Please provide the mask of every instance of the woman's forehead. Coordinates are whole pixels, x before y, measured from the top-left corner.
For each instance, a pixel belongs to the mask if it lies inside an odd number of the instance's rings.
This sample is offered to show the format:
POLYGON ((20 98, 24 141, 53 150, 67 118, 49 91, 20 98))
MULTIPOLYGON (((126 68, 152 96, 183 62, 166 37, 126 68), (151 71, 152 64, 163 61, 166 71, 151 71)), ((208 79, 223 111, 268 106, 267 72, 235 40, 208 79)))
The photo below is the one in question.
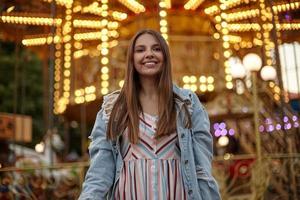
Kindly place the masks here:
POLYGON ((137 38, 137 39, 135 43, 135 46, 146 45, 144 44, 151 45, 159 45, 159 43, 157 39, 151 34, 146 33, 141 35, 137 38))

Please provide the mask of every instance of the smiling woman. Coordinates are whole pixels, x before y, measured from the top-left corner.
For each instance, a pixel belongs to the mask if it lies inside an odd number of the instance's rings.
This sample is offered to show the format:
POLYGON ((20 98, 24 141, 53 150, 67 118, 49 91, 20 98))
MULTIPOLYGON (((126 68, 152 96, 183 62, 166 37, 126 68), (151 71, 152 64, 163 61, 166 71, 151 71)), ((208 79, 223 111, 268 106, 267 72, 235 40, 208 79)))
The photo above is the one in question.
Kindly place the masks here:
POLYGON ((165 199, 176 200, 189 199, 216 200, 220 199, 218 186, 211 174, 212 146, 212 136, 209 132, 209 121, 207 113, 196 95, 191 91, 179 88, 172 83, 170 55, 168 45, 162 36, 156 31, 145 29, 137 33, 132 39, 128 49, 126 74, 123 88, 104 97, 102 108, 98 113, 94 127, 90 137, 92 141, 89 150, 91 162, 85 178, 80 199, 120 199, 124 200, 143 199, 165 199))
POLYGON ((145 76, 147 77, 152 76, 157 76, 158 74, 161 70, 164 59, 164 58, 160 45, 156 39, 150 34, 145 34, 140 36, 137 40, 135 45, 134 58, 134 64, 135 68, 139 75, 140 79, 145 76))

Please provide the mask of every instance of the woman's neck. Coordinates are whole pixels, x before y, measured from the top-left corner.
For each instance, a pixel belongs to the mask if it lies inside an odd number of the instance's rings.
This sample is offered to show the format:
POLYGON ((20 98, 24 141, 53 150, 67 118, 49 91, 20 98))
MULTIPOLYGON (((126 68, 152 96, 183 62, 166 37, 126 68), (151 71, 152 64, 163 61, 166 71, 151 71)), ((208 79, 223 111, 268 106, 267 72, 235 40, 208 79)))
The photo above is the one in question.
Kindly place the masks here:
POLYGON ((142 107, 142 111, 149 114, 154 115, 158 115, 158 90, 156 81, 152 80, 154 79, 149 79, 145 78, 144 79, 140 79, 141 89, 140 93, 139 94, 139 99, 142 107))
POLYGON ((157 84, 156 80, 151 77, 152 78, 143 77, 142 79, 140 76, 140 82, 141 88, 140 95, 147 97, 158 97, 158 91, 157 84))

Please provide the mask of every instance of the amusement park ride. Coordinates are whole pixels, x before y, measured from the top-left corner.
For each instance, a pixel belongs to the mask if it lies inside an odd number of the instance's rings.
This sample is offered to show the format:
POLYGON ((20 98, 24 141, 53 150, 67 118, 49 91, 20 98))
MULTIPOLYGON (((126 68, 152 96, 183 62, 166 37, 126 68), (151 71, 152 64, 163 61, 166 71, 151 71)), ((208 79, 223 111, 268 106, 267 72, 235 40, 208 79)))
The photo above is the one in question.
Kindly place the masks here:
MULTIPOLYGON (((286 43, 299 44, 300 14, 300 1, 242 0, 171 0, 150 1, 122 0, 63 0, 9 1, 2 2, 2 12, 0 18, 0 36, 2 40, 11 40, 36 52, 44 61, 44 70, 49 83, 51 113, 64 116, 69 121, 81 121, 83 109, 85 123, 92 123, 101 103, 103 95, 122 87, 128 41, 140 28, 152 28, 160 31, 169 44, 172 57, 174 82, 180 86, 193 90, 204 104, 210 116, 212 133, 215 138, 215 175, 220 185, 223 199, 276 199, 300 199, 300 174, 299 151, 300 139, 298 114, 290 106, 291 96, 286 86, 280 54, 280 48, 286 43), (248 66, 261 60, 257 67, 261 74, 253 72, 235 74, 243 65, 247 67, 246 58, 248 53, 255 53, 261 56, 249 58, 248 66)), ((299 92, 300 84, 294 83, 299 92)))

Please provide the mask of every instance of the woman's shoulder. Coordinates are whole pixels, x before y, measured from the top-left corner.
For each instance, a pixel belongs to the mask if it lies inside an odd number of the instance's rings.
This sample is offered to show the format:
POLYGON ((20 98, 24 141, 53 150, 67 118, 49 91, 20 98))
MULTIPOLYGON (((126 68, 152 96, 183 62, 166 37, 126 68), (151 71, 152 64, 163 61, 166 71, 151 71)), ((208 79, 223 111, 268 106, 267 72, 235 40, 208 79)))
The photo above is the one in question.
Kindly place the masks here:
POLYGON ((119 90, 115 90, 117 91, 114 91, 104 96, 103 99, 102 108, 104 112, 104 116, 109 117, 115 103, 121 91, 119 90))

